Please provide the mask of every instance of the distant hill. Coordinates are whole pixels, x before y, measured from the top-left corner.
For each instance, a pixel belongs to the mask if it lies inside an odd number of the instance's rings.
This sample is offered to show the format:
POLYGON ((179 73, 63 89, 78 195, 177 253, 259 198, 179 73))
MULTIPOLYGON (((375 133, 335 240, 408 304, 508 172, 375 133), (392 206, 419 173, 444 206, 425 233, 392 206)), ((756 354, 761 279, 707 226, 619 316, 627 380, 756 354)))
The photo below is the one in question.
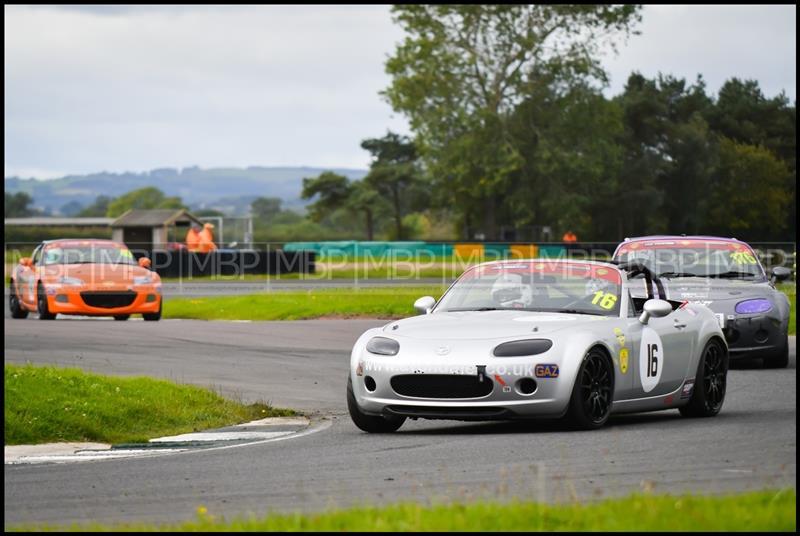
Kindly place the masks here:
POLYGON ((5 177, 5 191, 11 193, 24 191, 33 197, 35 207, 58 214, 69 204, 67 211, 73 211, 76 203, 85 206, 93 202, 98 195, 116 197, 132 190, 148 186, 155 186, 170 196, 180 196, 191 208, 215 208, 232 214, 245 212, 251 200, 260 196, 281 198, 286 208, 300 208, 306 204, 300 197, 303 178, 316 176, 327 170, 341 174, 351 179, 360 179, 366 175, 366 170, 337 168, 279 167, 219 168, 202 169, 197 166, 181 169, 163 168, 141 173, 112 173, 104 172, 85 175, 72 175, 50 180, 24 179, 17 177, 5 177))

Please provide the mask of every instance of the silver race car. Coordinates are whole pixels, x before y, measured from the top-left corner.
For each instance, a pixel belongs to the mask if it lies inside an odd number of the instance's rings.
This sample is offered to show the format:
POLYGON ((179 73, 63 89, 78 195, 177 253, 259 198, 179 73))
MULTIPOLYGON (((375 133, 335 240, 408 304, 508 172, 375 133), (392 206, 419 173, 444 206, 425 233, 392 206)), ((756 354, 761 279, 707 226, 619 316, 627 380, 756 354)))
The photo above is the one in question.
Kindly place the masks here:
POLYGON ((684 416, 716 416, 724 402, 728 364, 728 347, 714 313, 704 305, 664 299, 652 294, 656 282, 646 266, 577 261, 529 260, 484 263, 468 270, 447 290, 438 303, 431 296, 418 299, 414 306, 422 315, 397 321, 365 332, 353 346, 347 384, 348 409, 354 424, 366 432, 393 432, 408 418, 471 420, 496 420, 547 417, 565 417, 578 428, 593 429, 604 425, 612 413, 639 412, 677 408, 684 416), (650 283, 650 295, 639 299, 630 293, 631 279, 641 275, 650 283))
MULTIPOLYGON (((788 333, 790 303, 786 295, 775 288, 775 283, 790 278, 791 270, 780 266, 773 268, 769 278, 750 245, 735 239, 703 236, 653 236, 627 239, 617 247, 614 259, 623 262, 635 262, 643 264, 659 278, 665 295, 672 299, 701 303, 708 306, 716 315, 730 348, 731 359, 760 357, 765 367, 787 367, 789 354, 788 333)), ((642 280, 632 286, 632 295, 644 295, 644 285, 642 280)))

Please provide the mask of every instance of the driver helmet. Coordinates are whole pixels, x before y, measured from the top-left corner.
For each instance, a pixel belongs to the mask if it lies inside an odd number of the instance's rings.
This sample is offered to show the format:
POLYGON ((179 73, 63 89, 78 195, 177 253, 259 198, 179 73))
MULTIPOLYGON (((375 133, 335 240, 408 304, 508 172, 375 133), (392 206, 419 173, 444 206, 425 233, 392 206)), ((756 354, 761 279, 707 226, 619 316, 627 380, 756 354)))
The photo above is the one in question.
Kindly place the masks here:
POLYGON ((506 273, 501 275, 492 285, 491 294, 493 301, 499 304, 503 307, 514 308, 522 308, 529 307, 533 301, 533 292, 531 286, 524 283, 520 274, 510 274, 506 273))
POLYGON ((588 280, 585 286, 585 292, 586 296, 590 296, 599 291, 610 292, 615 291, 617 287, 613 283, 604 279, 598 278, 593 278, 588 280))

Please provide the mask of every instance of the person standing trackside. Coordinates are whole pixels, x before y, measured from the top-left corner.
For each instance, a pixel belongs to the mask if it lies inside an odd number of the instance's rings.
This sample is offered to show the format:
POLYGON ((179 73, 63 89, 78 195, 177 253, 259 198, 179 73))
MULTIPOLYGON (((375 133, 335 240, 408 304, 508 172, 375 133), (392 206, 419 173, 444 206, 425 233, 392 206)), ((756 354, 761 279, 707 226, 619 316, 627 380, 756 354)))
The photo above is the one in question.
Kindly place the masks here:
POLYGON ((187 232, 185 240, 188 251, 193 252, 199 251, 200 242, 199 225, 193 223, 187 232))
POLYGON ((577 240, 577 236, 571 231, 573 230, 569 230, 563 234, 562 240, 565 244, 565 249, 568 251, 572 251, 575 247, 577 240))
POLYGON ((207 253, 215 250, 216 246, 214 242, 214 238, 212 230, 214 227, 214 225, 210 223, 205 223, 202 230, 199 234, 199 251, 203 253, 207 253))

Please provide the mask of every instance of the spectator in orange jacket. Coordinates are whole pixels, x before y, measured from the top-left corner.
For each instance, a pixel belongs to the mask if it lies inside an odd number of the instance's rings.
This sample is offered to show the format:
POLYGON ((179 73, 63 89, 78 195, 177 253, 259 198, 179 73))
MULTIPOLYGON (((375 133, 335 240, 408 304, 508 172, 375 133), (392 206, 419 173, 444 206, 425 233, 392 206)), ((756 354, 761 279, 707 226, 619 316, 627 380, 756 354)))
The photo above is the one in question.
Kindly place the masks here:
POLYGON ((199 234, 199 251, 203 253, 207 253, 212 251, 216 249, 216 246, 214 242, 214 238, 212 230, 214 227, 214 225, 210 223, 205 223, 203 229, 199 234))
POLYGON ((568 243, 573 243, 577 242, 577 236, 570 230, 568 230, 563 236, 562 238, 563 242, 568 243))
POLYGON ((198 232, 199 226, 193 223, 187 232, 185 240, 187 249, 193 252, 199 250, 200 240, 200 235, 198 232))

